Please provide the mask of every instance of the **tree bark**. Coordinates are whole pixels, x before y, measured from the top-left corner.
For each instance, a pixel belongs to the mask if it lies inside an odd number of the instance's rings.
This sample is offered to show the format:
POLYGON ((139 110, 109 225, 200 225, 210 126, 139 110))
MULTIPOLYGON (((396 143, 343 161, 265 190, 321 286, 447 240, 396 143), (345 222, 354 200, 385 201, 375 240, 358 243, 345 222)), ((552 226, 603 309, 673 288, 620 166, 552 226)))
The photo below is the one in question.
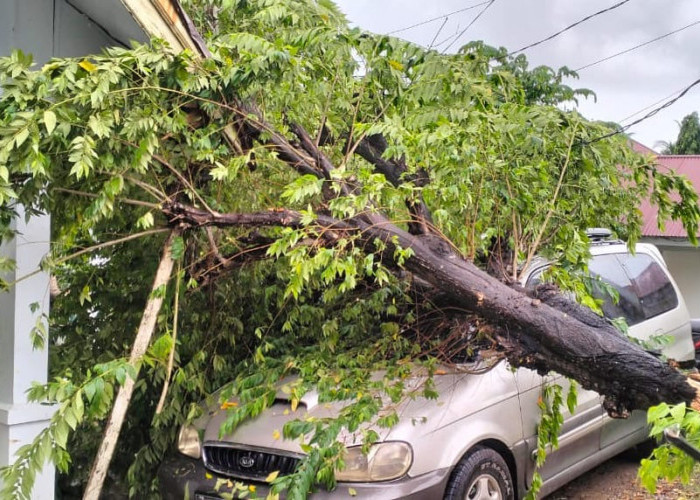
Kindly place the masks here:
MULTIPOLYGON (((644 409, 662 402, 675 403, 692 401, 696 392, 678 371, 623 337, 617 329, 591 312, 557 295, 545 294, 537 297, 503 283, 454 253, 448 242, 435 235, 415 236, 391 224, 370 225, 359 219, 339 221, 327 216, 320 216, 314 221, 320 233, 330 230, 348 232, 371 246, 377 237, 387 245, 383 260, 390 263, 396 247, 412 249, 413 255, 405 261, 403 268, 422 281, 430 284, 455 303, 477 314, 496 327, 496 335, 512 365, 532 368, 543 374, 552 370, 576 380, 585 388, 594 390, 605 396, 605 407, 611 415, 625 417, 633 409, 644 409)), ((172 204, 163 207, 164 214, 172 221, 185 227, 275 225, 300 228, 302 214, 289 210, 273 211, 254 214, 215 214, 179 204, 172 204)))
POLYGON ((605 396, 605 408, 611 416, 624 417, 633 409, 646 409, 661 402, 676 403, 693 401, 695 392, 681 373, 627 339, 612 325, 604 321, 592 322, 590 317, 580 313, 572 315, 570 310, 578 310, 579 306, 562 299, 550 306, 546 302, 506 285, 455 254, 433 249, 418 239, 399 230, 391 236, 398 236, 398 244, 404 248, 412 248, 414 255, 404 263, 407 269, 457 301, 463 306, 500 327, 497 332, 511 365, 531 368, 543 373, 555 371, 578 381, 584 388, 594 390, 605 396))
MULTIPOLYGON (((384 137, 380 135, 374 135, 363 138, 355 149, 357 154, 374 166, 376 170, 384 175, 395 187, 404 182, 410 182, 421 188, 429 182, 427 173, 422 169, 412 175, 407 175, 408 168, 404 160, 392 159, 388 160, 383 157, 388 145, 384 137)), ((434 232, 432 217, 428 208, 422 198, 415 200, 407 200, 406 204, 412 219, 408 224, 409 234, 429 234, 434 232)))
MULTIPOLYGON (((120 387, 97 454, 91 470, 89 479, 82 500, 98 500, 101 492, 124 420, 129 403, 132 396, 136 380, 128 376, 124 384, 120 387)), ((171 254, 172 246, 175 236, 179 234, 179 229, 174 229, 166 240, 158 268, 154 280, 151 293, 145 307, 130 356, 130 362, 138 373, 140 359, 145 353, 149 345, 163 300, 163 295, 154 292, 167 284, 172 271, 174 262, 171 254)))

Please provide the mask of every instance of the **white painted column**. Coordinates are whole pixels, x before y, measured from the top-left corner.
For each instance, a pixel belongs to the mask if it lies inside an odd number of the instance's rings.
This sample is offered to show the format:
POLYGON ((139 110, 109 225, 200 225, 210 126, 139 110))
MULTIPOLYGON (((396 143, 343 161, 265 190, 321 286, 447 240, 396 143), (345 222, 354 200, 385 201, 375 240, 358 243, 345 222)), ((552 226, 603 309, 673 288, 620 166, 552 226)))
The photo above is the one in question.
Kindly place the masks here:
MULTIPOLYGON (((51 407, 27 403, 25 392, 33 381, 45 382, 47 378, 48 350, 34 351, 29 336, 37 318, 49 311, 49 277, 43 272, 21 282, 8 292, 0 292, 0 467, 14 462, 15 453, 19 447, 30 442, 48 423, 52 414, 51 407), (29 306, 37 301, 41 307, 32 314, 29 306)), ((146 37, 120 1, 107 1, 81 2, 88 12, 82 12, 67 0, 0 0, 0 55, 9 55, 12 49, 18 48, 33 55, 38 66, 53 56, 75 56, 100 52, 101 47, 115 44, 109 34, 117 26, 125 44, 131 39, 146 41, 146 37)), ((19 233, 15 240, 0 247, 0 255, 17 260, 17 270, 5 278, 11 281, 35 271, 41 260, 49 252, 50 220, 48 216, 34 218, 26 225, 22 213, 14 224, 19 233)), ((54 498, 54 469, 50 465, 37 477, 32 499, 49 500, 54 498)))
MULTIPOLYGON (((30 386, 32 381, 45 382, 47 378, 48 347, 42 351, 33 350, 29 334, 37 319, 44 313, 48 316, 49 300, 48 276, 43 272, 19 283, 8 292, 0 292, 0 467, 14 463, 16 450, 31 441, 47 426, 53 411, 51 407, 28 403, 25 392, 30 386), (33 314, 30 308, 31 303, 39 303, 40 307, 33 314)), ((8 55, 14 48, 21 48, 24 52, 33 54, 34 60, 40 63, 47 60, 53 55, 54 21, 54 0, 0 0, 0 55, 8 55)), ((0 255, 16 260, 17 269, 4 278, 11 281, 34 271, 42 258, 49 251, 50 221, 49 216, 33 218, 26 225, 23 211, 12 226, 19 232, 16 238, 0 247, 0 255)), ((52 500, 54 496, 54 467, 50 464, 37 476, 32 496, 36 500, 52 500)))
MULTIPOLYGON (((48 346, 42 350, 34 350, 29 333, 43 314, 48 318, 49 306, 49 275, 45 272, 40 272, 19 282, 8 291, 0 293, 0 467, 14 462, 16 451, 22 446, 31 442, 48 423, 53 412, 52 407, 28 402, 25 394, 32 382, 47 382, 48 346), (36 303, 38 307, 33 313, 31 305, 36 303)), ((50 216, 33 217, 27 224, 20 209, 20 215, 13 224, 18 233, 15 239, 0 246, 0 255, 14 259, 17 268, 4 278, 11 282, 36 271, 41 261, 49 252, 50 216)), ((54 498, 54 467, 50 464, 37 476, 32 498, 39 500, 49 500, 54 498)))

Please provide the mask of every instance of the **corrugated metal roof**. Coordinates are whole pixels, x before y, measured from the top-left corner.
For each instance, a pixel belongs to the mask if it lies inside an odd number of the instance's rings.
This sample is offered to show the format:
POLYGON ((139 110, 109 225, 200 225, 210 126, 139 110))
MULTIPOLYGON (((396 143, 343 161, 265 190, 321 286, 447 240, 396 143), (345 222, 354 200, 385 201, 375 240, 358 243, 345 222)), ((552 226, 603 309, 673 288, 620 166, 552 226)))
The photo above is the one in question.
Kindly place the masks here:
POLYGON ((650 154, 655 156, 659 154, 658 153, 652 149, 632 139, 630 139, 630 145, 633 150, 638 153, 643 154, 650 154))
MULTIPOLYGON (((643 213, 644 223, 642 230, 642 235, 649 237, 682 238, 687 238, 687 233, 679 221, 666 221, 664 225, 664 231, 658 229, 658 211, 656 207, 651 205, 649 200, 643 200, 640 207, 643 213)), ((658 164, 661 169, 667 169, 686 176, 691 181, 695 188, 696 192, 700 193, 700 155, 656 155, 656 159, 658 164)), ((697 235, 700 237, 700 230, 697 235)))

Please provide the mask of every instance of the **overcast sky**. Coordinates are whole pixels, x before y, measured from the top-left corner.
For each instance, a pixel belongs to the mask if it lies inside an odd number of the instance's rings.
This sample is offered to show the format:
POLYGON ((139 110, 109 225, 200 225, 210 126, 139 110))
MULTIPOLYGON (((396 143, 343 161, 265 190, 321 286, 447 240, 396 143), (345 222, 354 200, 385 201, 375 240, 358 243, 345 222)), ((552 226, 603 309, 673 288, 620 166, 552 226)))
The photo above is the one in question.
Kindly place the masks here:
MULTIPOLYGON (((586 100, 580 101, 579 110, 590 119, 607 120, 627 124, 665 101, 700 77, 700 23, 661 40, 581 71, 579 80, 568 82, 572 86, 589 88, 597 93, 597 102, 586 100)), ((596 17, 539 46, 525 52, 532 65, 565 66, 575 69, 681 28, 700 19, 700 0, 630 0, 620 7, 596 17)), ((496 0, 449 50, 454 51, 469 40, 484 40, 487 44, 515 50, 546 37, 591 14, 617 4, 620 0, 496 0)), ((485 0, 335 0, 352 24, 377 33, 387 33, 481 3, 485 0)), ((633 138, 650 147, 655 147, 657 142, 676 140, 679 121, 687 114, 700 110, 700 84, 670 107, 630 129, 633 138)), ((484 6, 449 16, 443 27, 444 18, 394 34, 425 46, 445 40, 464 30, 484 6)), ((448 42, 437 48, 444 48, 448 42)))

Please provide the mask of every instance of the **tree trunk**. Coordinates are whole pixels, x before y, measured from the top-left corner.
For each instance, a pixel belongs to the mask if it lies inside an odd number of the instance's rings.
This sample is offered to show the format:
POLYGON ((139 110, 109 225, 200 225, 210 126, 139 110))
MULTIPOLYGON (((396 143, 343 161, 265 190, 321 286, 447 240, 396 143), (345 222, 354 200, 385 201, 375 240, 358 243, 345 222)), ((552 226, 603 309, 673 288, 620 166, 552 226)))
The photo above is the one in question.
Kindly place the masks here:
MULTIPOLYGON (((376 238, 383 240, 387 247, 382 262, 391 262, 396 248, 411 249, 414 254, 404 262, 403 268, 421 280, 430 284, 452 301, 482 317, 496 327, 496 334, 511 364, 531 368, 543 374, 553 370, 578 381, 584 388, 594 390, 605 396, 605 407, 612 416, 625 416, 633 409, 644 409, 662 402, 675 403, 694 400, 695 391, 678 371, 626 339, 617 329, 588 310, 556 294, 556 300, 546 294, 537 297, 505 284, 454 253, 446 241, 435 235, 412 235, 390 223, 371 225, 359 219, 340 221, 320 215, 315 221, 321 232, 327 237, 326 244, 333 241, 328 234, 334 232, 353 233, 368 246, 372 246, 376 238)), ((299 228, 302 215, 290 209, 252 214, 221 214, 208 212, 178 204, 169 204, 162 209, 172 223, 185 227, 274 225, 299 228)))
POLYGON ((562 299, 551 301, 555 308, 547 304, 547 299, 541 300, 509 286, 482 271, 473 264, 452 253, 443 241, 434 246, 395 228, 389 238, 396 235, 398 244, 403 248, 411 248, 415 254, 405 262, 406 269, 428 282, 464 307, 478 314, 499 328, 497 334, 509 360, 515 366, 524 366, 544 373, 555 371, 578 381, 584 388, 594 390, 605 396, 605 407, 611 415, 625 417, 633 409, 644 409, 662 402, 675 403, 694 400, 695 392, 681 373, 627 339, 612 325, 579 306, 562 299))

